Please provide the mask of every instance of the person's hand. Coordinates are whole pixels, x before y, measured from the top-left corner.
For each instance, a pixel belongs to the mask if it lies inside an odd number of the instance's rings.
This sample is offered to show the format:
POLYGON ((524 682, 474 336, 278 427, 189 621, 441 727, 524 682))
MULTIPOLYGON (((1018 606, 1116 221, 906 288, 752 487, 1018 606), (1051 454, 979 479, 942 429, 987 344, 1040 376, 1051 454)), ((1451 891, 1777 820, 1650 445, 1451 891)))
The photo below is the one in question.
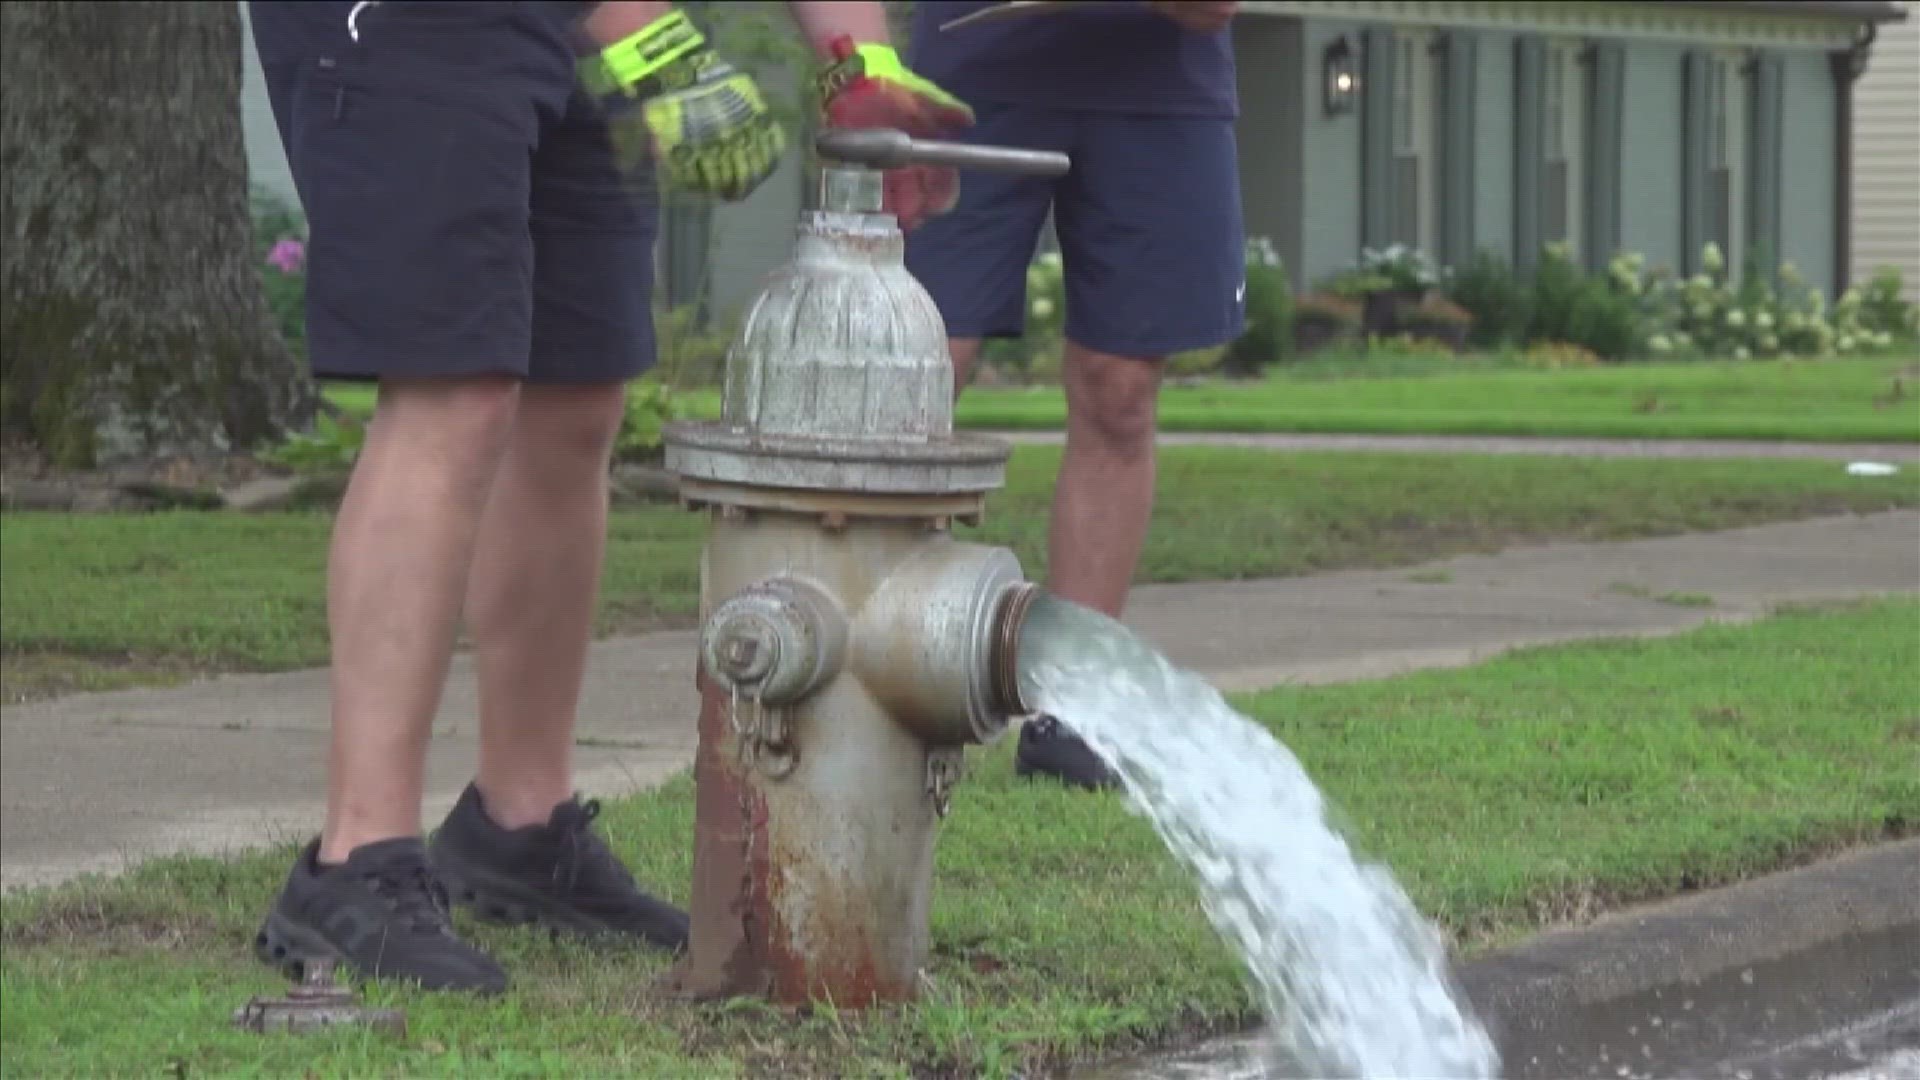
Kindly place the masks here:
MULTIPOLYGON (((944 138, 973 124, 972 109, 946 91, 908 70, 890 46, 872 43, 856 46, 844 36, 831 44, 835 60, 819 77, 820 98, 827 125, 842 128, 893 128, 916 138, 944 138)), ((911 230, 930 217, 950 210, 958 197, 958 174, 952 167, 910 166, 886 171, 883 179, 885 209, 896 216, 903 231, 911 230)))
POLYGON ((1237 12, 1239 5, 1237 0, 1150 0, 1151 8, 1189 30, 1209 32, 1225 28, 1237 12))
POLYGON ((664 166, 667 183, 674 188, 735 200, 744 199, 774 171, 785 148, 785 135, 751 76, 732 67, 707 46, 703 35, 676 9, 583 64, 581 77, 602 100, 620 167, 631 174, 656 161, 664 166))

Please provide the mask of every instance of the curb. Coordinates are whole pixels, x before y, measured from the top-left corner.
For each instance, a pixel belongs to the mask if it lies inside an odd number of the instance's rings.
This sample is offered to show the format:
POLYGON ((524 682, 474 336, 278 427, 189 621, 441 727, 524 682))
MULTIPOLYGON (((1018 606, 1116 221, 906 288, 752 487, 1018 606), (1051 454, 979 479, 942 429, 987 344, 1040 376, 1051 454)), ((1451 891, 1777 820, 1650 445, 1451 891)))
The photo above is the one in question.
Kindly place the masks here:
MULTIPOLYGON (((1701 982, 1859 935, 1920 926, 1920 836, 1856 849, 1818 862, 1730 885, 1617 911, 1584 926, 1547 930, 1511 948, 1454 964, 1454 983, 1499 1044, 1547 1030, 1556 1018, 1672 986, 1701 982)), ((1263 1036, 1258 1027, 1191 1046, 1073 1067, 1065 1075, 1090 1080, 1142 1080, 1172 1077, 1252 1077, 1245 1063, 1257 1053, 1263 1036)))
POLYGON ((1458 965, 1457 982, 1464 993, 1489 1019, 1511 1024, 1564 1008, 1608 1002, 1671 984, 1698 981, 1857 935, 1920 923, 1920 837, 1873 845, 1795 869, 1607 915, 1585 926, 1546 931, 1515 947, 1458 965))

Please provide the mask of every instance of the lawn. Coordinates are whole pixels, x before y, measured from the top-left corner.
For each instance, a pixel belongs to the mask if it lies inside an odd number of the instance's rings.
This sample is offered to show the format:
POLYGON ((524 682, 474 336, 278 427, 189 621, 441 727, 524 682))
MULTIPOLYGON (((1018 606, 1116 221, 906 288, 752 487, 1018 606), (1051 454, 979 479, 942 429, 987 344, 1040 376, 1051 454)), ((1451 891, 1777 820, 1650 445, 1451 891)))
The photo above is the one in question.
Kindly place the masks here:
MULTIPOLYGON (((1180 447, 1164 451, 1156 519, 1139 577, 1162 582, 1292 575, 1341 568, 1394 566, 1548 539, 1614 539, 1737 526, 1820 514, 1920 506, 1920 480, 1910 470, 1885 478, 1851 478, 1834 462, 1672 461, 1349 453, 1276 454, 1247 449, 1180 447)), ((181 512, 139 516, 10 513, 0 517, 0 681, 5 701, 63 691, 181 680, 208 669, 271 670, 323 664, 326 659, 323 576, 329 519, 324 513, 244 514, 181 512)), ((616 513, 598 626, 603 633, 687 625, 697 609, 698 553, 706 530, 703 517, 665 506, 616 513)), ((1012 546, 1031 575, 1044 575, 1046 522, 1059 450, 1026 446, 1015 452, 1006 489, 992 498, 980 539, 1012 546)))
MULTIPOLYGON (((669 1001, 649 986, 664 965, 650 954, 587 950, 530 932, 467 928, 508 962, 516 987, 494 1003, 374 988, 372 999, 405 1006, 411 1030, 403 1043, 352 1031, 312 1037, 261 1037, 234 1032, 227 1016, 249 996, 284 986, 249 956, 248 941, 290 855, 285 849, 228 860, 188 857, 153 862, 116 881, 91 881, 0 900, 0 1057, 9 1076, 765 1076, 1008 1075, 1240 1026, 1252 1018, 1236 962, 1206 924, 1190 883, 1118 795, 1087 796, 1012 778, 1006 741, 975 756, 939 845, 929 990, 919 1004, 856 1016, 822 1006, 789 1016, 753 1002, 700 1006, 669 1001)), ((1712 626, 1663 641, 1615 641, 1526 650, 1477 667, 1346 686, 1276 689, 1239 702, 1292 748, 1323 785, 1358 848, 1390 867, 1467 954, 1545 923, 1789 865, 1845 845, 1911 833, 1920 818, 1920 737, 1911 696, 1920 602, 1904 599, 1841 608, 1792 611, 1746 627, 1712 626)), ((690 866, 691 787, 684 775, 663 788, 611 803, 601 821, 642 876, 684 902, 690 866)))
MULTIPOLYGON (((1485 369, 1361 378, 1278 375, 1255 384, 1169 386, 1161 400, 1161 426, 1175 431, 1494 435, 1638 438, 1726 438, 1820 441, 1920 441, 1920 387, 1912 387, 1920 370, 1910 371, 1896 400, 1892 388, 1907 360, 1780 363, 1744 362, 1617 366, 1555 371, 1485 369)), ((1062 426, 1065 402, 1057 388, 968 390, 957 410, 958 421, 969 428, 1050 429, 1062 426)))
MULTIPOLYGON (((1920 442, 1920 358, 1620 365, 1555 371, 1505 368, 1487 359, 1438 360, 1410 357, 1322 361, 1285 369, 1258 383, 1175 385, 1164 390, 1160 408, 1161 427, 1172 431, 1500 435, 1645 438, 1700 438, 1920 442)), ((1063 425, 1064 400, 1058 387, 970 388, 957 403, 956 424, 972 429, 1057 429, 1063 425)), ((719 413, 717 392, 695 390, 679 395, 694 415, 711 418, 719 413)), ((346 385, 328 391, 344 408, 363 413, 372 407, 369 390, 346 385)))

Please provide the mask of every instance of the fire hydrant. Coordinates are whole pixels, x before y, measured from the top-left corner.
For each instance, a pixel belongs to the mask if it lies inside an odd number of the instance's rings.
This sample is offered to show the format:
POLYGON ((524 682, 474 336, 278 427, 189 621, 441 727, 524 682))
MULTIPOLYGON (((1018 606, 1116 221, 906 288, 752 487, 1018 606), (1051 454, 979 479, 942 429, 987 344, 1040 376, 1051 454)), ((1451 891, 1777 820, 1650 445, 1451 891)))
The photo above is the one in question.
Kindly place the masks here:
POLYGON ((994 741, 1023 710, 1012 659, 1020 620, 1034 593, 1011 551, 955 540, 951 525, 979 521, 987 493, 1001 486, 1010 449, 1002 440, 952 432, 953 377, 942 319, 930 297, 902 265, 903 236, 882 206, 881 169, 914 162, 1051 175, 1068 170, 1064 154, 920 141, 894 131, 830 131, 820 135, 816 208, 802 213, 795 255, 752 304, 727 359, 721 420, 670 424, 664 432, 667 468, 679 478, 683 501, 713 518, 702 562, 696 817, 689 949, 673 980, 692 996, 762 995, 785 1005, 825 999, 844 1009, 915 997, 926 956, 935 833, 969 745, 994 741))

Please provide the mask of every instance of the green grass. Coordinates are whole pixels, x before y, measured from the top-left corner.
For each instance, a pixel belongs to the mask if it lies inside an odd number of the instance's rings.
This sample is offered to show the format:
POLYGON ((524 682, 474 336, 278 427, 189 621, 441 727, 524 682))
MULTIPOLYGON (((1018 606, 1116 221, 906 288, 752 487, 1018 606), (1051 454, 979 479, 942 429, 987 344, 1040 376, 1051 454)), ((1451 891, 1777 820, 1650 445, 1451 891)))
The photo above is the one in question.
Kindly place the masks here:
MULTIPOLYGON (((1139 578, 1165 582, 1281 576, 1344 568, 1404 566, 1445 556, 1549 539, 1615 539, 1738 526, 1810 515, 1920 506, 1920 476, 1848 477, 1836 463, 1800 461, 1682 461, 1341 453, 1276 454, 1246 449, 1178 447, 1163 452, 1159 502, 1139 578)), ((0 520, 0 642, 7 700, 73 683, 73 656, 100 658, 102 679, 156 670, 161 678, 187 667, 268 670, 323 664, 326 652, 323 575, 330 518, 320 513, 259 514, 174 512, 150 515, 6 514, 0 520)), ((663 507, 615 513, 599 618, 601 633, 687 624, 697 610, 699 550, 707 528, 701 515, 663 507)), ((1044 576, 1046 528, 1059 449, 1027 446, 1015 452, 1007 488, 992 498, 986 525, 970 535, 1014 548, 1031 576, 1044 576)))
MULTIPOLYGON (((249 996, 283 987, 248 955, 249 936, 286 867, 287 849, 223 860, 187 856, 151 863, 118 880, 95 880, 0 900, 0 1057, 9 1076, 727 1076, 1003 1075, 1194 1036, 1246 1023, 1250 1006, 1235 961, 1205 923, 1190 882, 1118 795, 1086 796, 1013 779, 1008 740, 976 757, 942 832, 932 919, 931 989, 919 1004, 857 1016, 822 1007, 788 1016, 751 1002, 702 1006, 673 1002, 650 988, 664 964, 648 954, 588 950, 525 932, 471 929, 510 965, 516 988, 493 1003, 375 988, 373 1000, 405 1006, 411 1031, 403 1043, 351 1031, 303 1038, 251 1036, 230 1029, 227 1016, 249 996)), ((1920 730, 1911 695, 1920 602, 1907 599, 1841 609, 1790 612, 1748 627, 1712 626, 1674 638, 1533 648, 1478 667, 1347 686, 1277 689, 1240 702, 1297 753, 1325 789, 1357 848, 1391 866, 1419 905, 1471 952, 1543 924, 1792 864, 1841 846, 1910 831, 1920 818, 1920 730)), ((660 789, 611 803, 602 821, 641 877, 684 903, 690 866, 691 787, 684 775, 660 789)))
MULTIPOLYGON (((1169 386, 1161 398, 1161 427, 1169 431, 1496 435, 1646 438, 1732 438, 1825 441, 1920 441, 1920 399, 1911 385, 1898 402, 1886 400, 1904 362, 1883 360, 1788 363, 1704 363, 1681 365, 1627 365, 1563 371, 1471 370, 1462 373, 1372 378, 1299 378, 1282 375, 1251 385, 1169 386)), ((972 428, 1051 429, 1063 424, 1064 400, 1056 388, 969 390, 957 406, 957 422, 972 428)))
MULTIPOLYGON (((1504 369, 1484 358, 1445 363, 1386 360, 1323 362, 1282 371, 1258 383, 1168 386, 1159 405, 1162 430, 1187 432, 1424 434, 1920 442, 1920 376, 1913 359, 1632 364, 1558 371, 1504 369)), ((1058 387, 970 388, 957 403, 956 424, 973 429, 1059 429, 1064 423, 1064 400, 1058 387)), ((371 409, 372 392, 360 386, 330 388, 331 399, 356 412, 371 409)), ((718 393, 696 389, 679 395, 696 417, 718 415, 718 393)))

